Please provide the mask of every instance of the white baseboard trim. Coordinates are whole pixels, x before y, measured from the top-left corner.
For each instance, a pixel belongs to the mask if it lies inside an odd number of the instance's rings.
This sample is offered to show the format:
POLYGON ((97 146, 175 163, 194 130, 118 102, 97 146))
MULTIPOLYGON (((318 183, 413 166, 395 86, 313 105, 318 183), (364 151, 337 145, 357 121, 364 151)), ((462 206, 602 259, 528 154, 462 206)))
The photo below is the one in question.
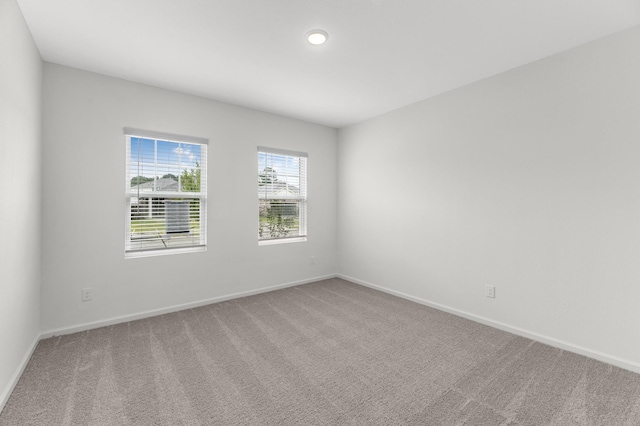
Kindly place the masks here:
POLYGON ((332 278, 336 277, 335 273, 328 275, 322 276, 257 289, 196 301, 127 315, 109 318, 104 320, 95 321, 82 324, 43 331, 40 336, 40 339, 61 335, 70 334, 111 325, 142 319, 183 310, 190 309, 234 299, 263 293, 332 278))
POLYGON ((393 295, 427 306, 465 318, 475 322, 490 326, 510 333, 524 337, 561 349, 591 358, 640 374, 640 364, 632 361, 607 354, 553 338, 503 323, 437 303, 378 285, 352 277, 337 273, 337 277, 353 283, 361 285, 393 295))
POLYGON ((40 335, 36 335, 32 343, 17 368, 6 387, 0 395, 0 412, 2 412, 21 376, 25 369, 40 339, 40 335))

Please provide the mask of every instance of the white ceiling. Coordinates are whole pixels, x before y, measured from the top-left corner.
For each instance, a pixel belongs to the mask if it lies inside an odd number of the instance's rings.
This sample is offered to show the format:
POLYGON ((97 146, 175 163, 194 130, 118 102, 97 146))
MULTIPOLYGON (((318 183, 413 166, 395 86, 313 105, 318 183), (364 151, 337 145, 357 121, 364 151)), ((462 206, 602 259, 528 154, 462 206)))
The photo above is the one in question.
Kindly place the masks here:
POLYGON ((640 0, 192 0, 17 0, 44 60, 56 63, 336 127, 343 127, 633 26, 640 24, 640 0), (329 32, 329 41, 321 47, 309 45, 304 34, 316 27, 329 32))

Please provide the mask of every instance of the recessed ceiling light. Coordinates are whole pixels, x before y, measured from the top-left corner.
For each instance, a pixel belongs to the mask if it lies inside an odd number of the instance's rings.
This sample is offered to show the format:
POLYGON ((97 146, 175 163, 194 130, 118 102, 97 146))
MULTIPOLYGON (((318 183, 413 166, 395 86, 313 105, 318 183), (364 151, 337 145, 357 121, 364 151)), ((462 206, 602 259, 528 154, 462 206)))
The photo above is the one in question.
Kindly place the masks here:
POLYGON ((314 45, 320 45, 324 43, 325 43, 328 38, 328 33, 322 30, 316 29, 317 30, 312 30, 307 33, 307 38, 308 42, 314 45))

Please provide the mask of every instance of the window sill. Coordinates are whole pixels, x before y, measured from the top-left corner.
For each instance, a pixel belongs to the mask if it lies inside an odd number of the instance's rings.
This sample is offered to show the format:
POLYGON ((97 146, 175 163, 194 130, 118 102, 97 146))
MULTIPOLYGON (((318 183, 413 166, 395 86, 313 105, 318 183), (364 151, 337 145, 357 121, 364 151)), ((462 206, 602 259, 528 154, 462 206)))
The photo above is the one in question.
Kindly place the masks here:
POLYGON ((306 242, 307 241, 307 237, 296 237, 294 238, 284 238, 280 239, 264 240, 259 240, 258 243, 259 246, 265 246, 283 244, 302 242, 306 242))
POLYGON ((129 252, 125 252, 125 259, 152 257, 168 255, 172 255, 197 252, 202 252, 206 251, 206 246, 197 246, 195 247, 190 247, 174 248, 154 250, 133 251, 129 252))

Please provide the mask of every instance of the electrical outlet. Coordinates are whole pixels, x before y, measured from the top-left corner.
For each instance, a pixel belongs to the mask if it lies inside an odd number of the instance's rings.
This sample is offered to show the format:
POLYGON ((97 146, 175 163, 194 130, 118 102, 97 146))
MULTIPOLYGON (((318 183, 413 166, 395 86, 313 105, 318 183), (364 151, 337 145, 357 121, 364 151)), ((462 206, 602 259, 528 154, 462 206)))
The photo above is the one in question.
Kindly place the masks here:
POLYGON ((486 287, 486 297, 491 298, 495 298, 495 287, 496 286, 488 285, 486 287))
POLYGON ((310 259, 310 265, 315 265, 316 262, 315 257, 316 256, 311 256, 310 259))
POLYGON ((92 288, 83 288, 81 292, 82 297, 82 301, 88 301, 92 300, 92 296, 93 290, 92 288))

